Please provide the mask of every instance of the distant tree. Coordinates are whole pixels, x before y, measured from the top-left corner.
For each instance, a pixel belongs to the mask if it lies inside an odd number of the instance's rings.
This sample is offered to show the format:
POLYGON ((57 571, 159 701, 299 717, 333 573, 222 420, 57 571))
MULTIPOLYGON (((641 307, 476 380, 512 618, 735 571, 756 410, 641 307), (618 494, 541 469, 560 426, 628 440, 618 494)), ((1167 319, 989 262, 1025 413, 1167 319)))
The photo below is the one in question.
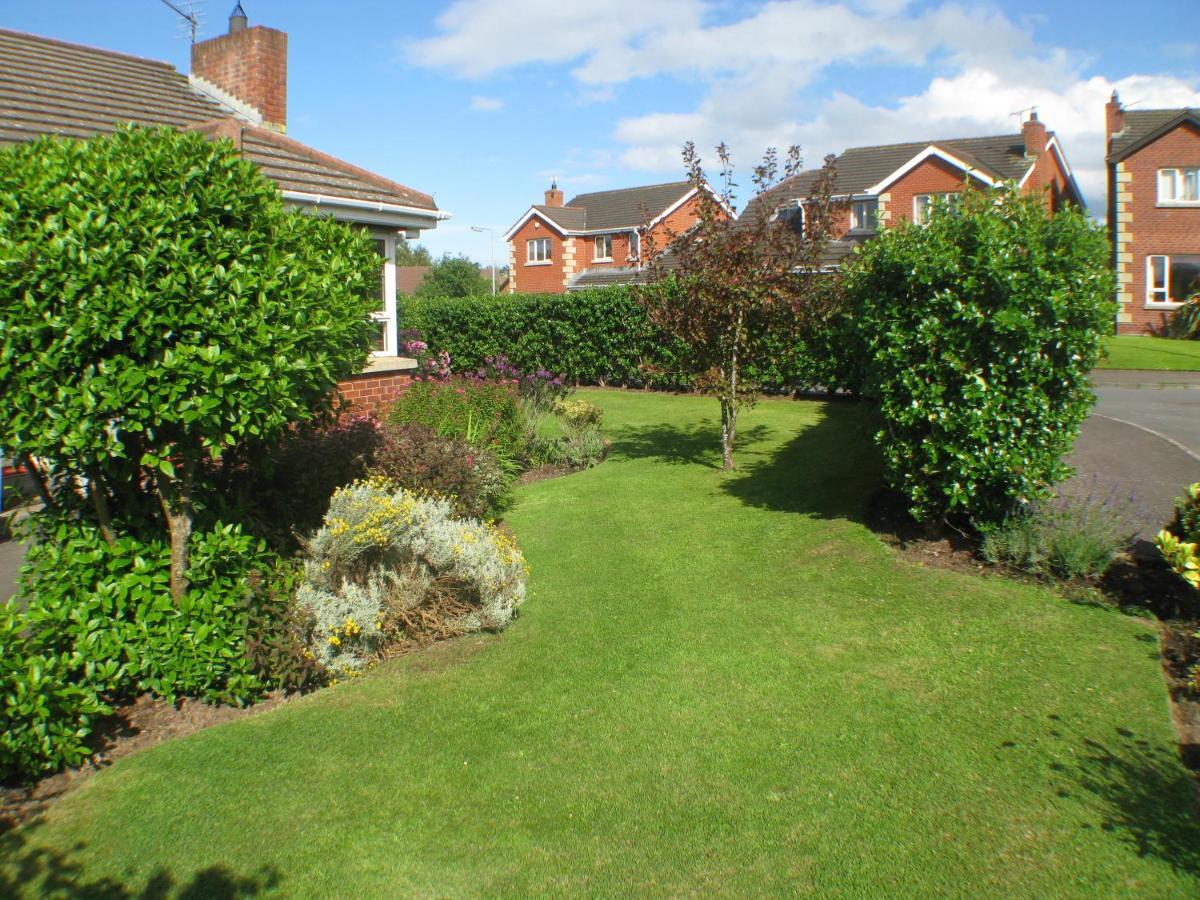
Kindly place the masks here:
POLYGON ((433 264, 431 271, 416 289, 416 295, 422 297, 462 297, 489 294, 491 289, 491 281, 482 276, 480 266, 464 256, 453 257, 447 254, 433 264))
POLYGON ((188 589, 188 548, 195 511, 203 502, 205 464, 240 442, 270 440, 331 405, 335 385, 366 364, 372 331, 370 316, 379 263, 367 238, 330 219, 285 211, 277 189, 227 142, 168 130, 129 129, 88 141, 42 140, 0 152, 0 397, 0 446, 52 461, 58 496, 65 505, 81 496, 110 545, 122 532, 166 527, 171 543, 170 591, 178 602, 188 589))
POLYGON ((419 244, 410 244, 406 241, 401 240, 396 243, 395 263, 399 266, 433 266, 432 256, 427 248, 419 244))
POLYGON ((807 323, 823 317, 834 296, 815 275, 832 226, 833 157, 827 157, 800 214, 795 204, 780 210, 772 200, 771 188, 800 173, 800 148, 791 147, 781 167, 776 151, 770 148, 752 174, 756 194, 739 220, 730 219, 735 198, 731 156, 724 143, 716 148, 720 167, 720 189, 711 188, 692 142, 684 147, 683 157, 689 181, 698 188, 697 223, 682 234, 669 233, 667 247, 654 247, 651 232, 647 238, 649 282, 636 293, 654 324, 687 346, 686 364, 698 388, 719 399, 721 419, 721 443, 724 468, 733 469, 738 410, 756 401, 758 387, 746 379, 747 368, 762 363, 782 330, 798 338, 807 323))

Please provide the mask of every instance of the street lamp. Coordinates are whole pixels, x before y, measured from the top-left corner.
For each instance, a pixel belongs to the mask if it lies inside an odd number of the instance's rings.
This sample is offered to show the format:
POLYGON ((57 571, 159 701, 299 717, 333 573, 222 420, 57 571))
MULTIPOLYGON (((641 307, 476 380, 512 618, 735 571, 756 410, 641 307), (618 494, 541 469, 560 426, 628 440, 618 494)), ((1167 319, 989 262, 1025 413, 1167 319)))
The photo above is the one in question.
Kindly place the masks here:
POLYGON ((479 226, 471 226, 471 231, 479 233, 485 232, 489 233, 489 240, 491 252, 491 264, 492 296, 496 296, 496 271, 494 247, 494 229, 489 227, 479 226))

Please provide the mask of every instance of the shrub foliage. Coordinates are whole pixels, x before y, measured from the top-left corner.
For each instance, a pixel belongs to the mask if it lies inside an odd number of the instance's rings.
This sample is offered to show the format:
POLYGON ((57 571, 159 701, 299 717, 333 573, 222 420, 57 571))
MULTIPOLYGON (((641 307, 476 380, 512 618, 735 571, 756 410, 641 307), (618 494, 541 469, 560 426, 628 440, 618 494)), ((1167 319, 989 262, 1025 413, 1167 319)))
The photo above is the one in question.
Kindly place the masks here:
POLYGON ((1184 494, 1176 503, 1176 514, 1170 527, 1159 532, 1156 538, 1156 544, 1161 554, 1171 568, 1193 587, 1200 590, 1200 481, 1187 487, 1184 494))
POLYGON ((879 403, 885 424, 878 434, 890 482, 910 498, 912 515, 927 521, 963 516, 979 524, 999 521, 1025 504, 1041 500, 1069 471, 1063 461, 1093 400, 1086 377, 1101 355, 1101 337, 1110 331, 1115 309, 1104 232, 1080 211, 1068 208, 1050 216, 1039 197, 1022 197, 1011 187, 995 192, 967 190, 954 207, 937 206, 928 225, 900 224, 864 245, 844 276, 848 313, 843 322, 843 352, 859 371, 859 392, 879 403))

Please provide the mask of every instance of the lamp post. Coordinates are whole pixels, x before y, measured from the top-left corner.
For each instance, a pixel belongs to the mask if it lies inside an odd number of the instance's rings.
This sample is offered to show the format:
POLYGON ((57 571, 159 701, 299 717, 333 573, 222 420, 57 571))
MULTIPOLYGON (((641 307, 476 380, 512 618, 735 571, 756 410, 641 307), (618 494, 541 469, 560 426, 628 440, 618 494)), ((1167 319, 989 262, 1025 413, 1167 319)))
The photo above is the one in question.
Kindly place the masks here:
POLYGON ((496 272, 494 248, 494 229, 489 227, 481 226, 471 226, 471 230, 478 233, 487 232, 489 235, 489 239, 491 254, 491 273, 492 289, 491 291, 493 298, 496 294, 496 272))

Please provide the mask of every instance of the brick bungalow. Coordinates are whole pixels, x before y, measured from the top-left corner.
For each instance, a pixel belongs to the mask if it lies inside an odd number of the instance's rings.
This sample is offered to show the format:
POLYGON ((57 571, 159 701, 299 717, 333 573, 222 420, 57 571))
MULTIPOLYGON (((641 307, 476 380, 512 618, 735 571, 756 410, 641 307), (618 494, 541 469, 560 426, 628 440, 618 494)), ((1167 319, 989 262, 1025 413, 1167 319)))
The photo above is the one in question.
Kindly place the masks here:
POLYGON ((287 103, 287 34, 264 26, 249 26, 240 2, 229 20, 229 33, 192 45, 190 76, 182 75, 167 63, 0 29, 0 145, 29 141, 45 135, 87 138, 112 132, 119 123, 196 130, 216 138, 226 138, 278 186, 286 206, 312 214, 328 215, 368 229, 381 257, 377 339, 368 370, 340 385, 343 396, 358 403, 382 403, 394 397, 407 385, 414 362, 398 355, 395 250, 397 241, 416 237, 449 216, 438 209, 432 197, 318 151, 285 136, 287 103))
MULTIPOLYGON (((835 268, 863 241, 874 235, 878 229, 905 220, 923 222, 936 198, 945 199, 964 190, 967 185, 984 188, 1012 181, 1025 193, 1039 194, 1052 212, 1067 203, 1085 206, 1059 139, 1032 113, 1019 134, 916 142, 848 149, 836 158, 836 181, 834 192, 839 220, 825 254, 827 267, 835 268)), ((798 228, 803 228, 804 206, 812 192, 820 170, 806 170, 750 202, 740 216, 757 215, 763 203, 769 204, 775 214, 790 216, 798 228)))
POLYGON ((1136 334, 1161 332, 1168 323, 1171 312, 1200 287, 1200 109, 1125 110, 1115 91, 1105 108, 1108 175, 1108 218, 1113 245, 1113 259, 1118 281, 1118 332, 1136 334))
POLYGON ((545 193, 545 204, 534 205, 504 234, 509 248, 508 292, 537 293, 557 293, 604 285, 634 283, 642 278, 645 247, 665 248, 672 234, 680 234, 697 221, 697 189, 685 181, 582 194, 564 204, 564 193, 553 183, 545 193))

